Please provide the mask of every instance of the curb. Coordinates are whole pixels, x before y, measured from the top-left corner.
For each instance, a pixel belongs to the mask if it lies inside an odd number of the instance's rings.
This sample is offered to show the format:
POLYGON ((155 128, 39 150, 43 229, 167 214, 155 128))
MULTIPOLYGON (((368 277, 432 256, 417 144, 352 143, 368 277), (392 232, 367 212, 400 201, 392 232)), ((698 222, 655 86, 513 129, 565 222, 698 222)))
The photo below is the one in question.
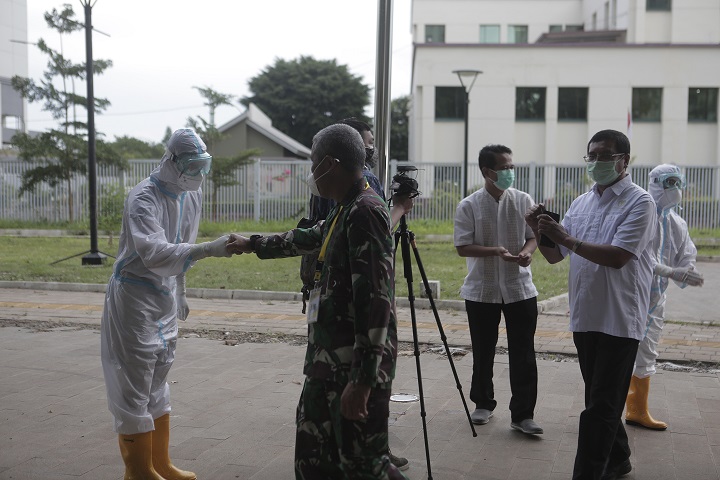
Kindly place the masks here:
MULTIPOLYGON (((191 298, 242 300, 281 301, 302 301, 302 294, 298 292, 282 292, 251 290, 239 290, 196 288, 187 288, 187 296, 191 298)), ((60 282, 1 281, 0 288, 79 292, 105 293, 107 285, 103 284, 68 283, 60 282)), ((538 302, 538 314, 545 313, 566 302, 568 294, 564 293, 560 295, 538 302)), ((461 300, 435 300, 436 309, 465 311, 465 302, 461 300)), ((429 299, 419 298, 414 301, 415 308, 426 309, 431 308, 429 299)), ((397 306, 407 308, 411 305, 409 300, 403 297, 396 300, 397 306)))

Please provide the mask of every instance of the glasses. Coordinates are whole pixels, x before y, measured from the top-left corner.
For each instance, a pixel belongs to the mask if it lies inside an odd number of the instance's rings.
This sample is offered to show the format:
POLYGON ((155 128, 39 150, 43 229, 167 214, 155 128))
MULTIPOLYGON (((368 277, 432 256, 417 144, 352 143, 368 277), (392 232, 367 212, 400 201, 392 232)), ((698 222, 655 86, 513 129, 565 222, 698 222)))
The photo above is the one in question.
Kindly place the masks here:
POLYGON ((514 170, 514 165, 506 165, 496 169, 489 169, 496 172, 498 171, 507 170, 514 170))
POLYGON ((672 174, 676 176, 662 177, 654 179, 654 183, 661 183, 664 189, 668 189, 672 188, 683 189, 685 188, 685 182, 684 175, 677 176, 679 174, 672 174))
POLYGON ((179 172, 181 176, 183 175, 191 177, 195 177, 201 175, 208 175, 211 167, 212 160, 212 156, 204 152, 197 155, 193 153, 189 154, 181 154, 175 157, 179 172))
POLYGON ((608 154, 589 154, 582 157, 586 163, 594 163, 598 161, 605 162, 613 161, 615 156, 616 157, 627 155, 624 153, 608 154))
POLYGON ((673 187, 682 188, 683 184, 683 182, 679 179, 675 177, 673 177, 666 179, 663 183, 664 188, 669 188, 673 187))

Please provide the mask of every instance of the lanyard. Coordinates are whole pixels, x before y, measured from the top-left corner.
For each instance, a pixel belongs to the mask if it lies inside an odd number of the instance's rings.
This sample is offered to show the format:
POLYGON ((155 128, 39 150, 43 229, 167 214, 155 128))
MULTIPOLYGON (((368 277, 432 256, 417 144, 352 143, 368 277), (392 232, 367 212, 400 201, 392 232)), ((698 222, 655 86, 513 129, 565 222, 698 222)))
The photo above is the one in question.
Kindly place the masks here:
POLYGON ((318 261, 320 264, 324 261, 326 249, 328 244, 334 228, 338 219, 339 218, 343 208, 343 206, 341 205, 338 212, 333 221, 323 244, 320 252, 318 257, 318 261))
MULTIPOLYGON (((314 280, 317 284, 320 278, 323 264, 327 247, 333 231, 337 221, 340 216, 344 206, 340 205, 338 212, 333 221, 324 241, 317 259, 315 272, 314 276, 314 280)), ((363 190, 369 189, 369 184, 366 180, 363 190)))
POLYGON ((325 256, 326 249, 335 226, 338 219, 339 218, 343 208, 343 206, 341 205, 333 221, 324 241, 317 259, 315 271, 314 276, 314 282, 317 283, 320 279, 322 269, 325 256))

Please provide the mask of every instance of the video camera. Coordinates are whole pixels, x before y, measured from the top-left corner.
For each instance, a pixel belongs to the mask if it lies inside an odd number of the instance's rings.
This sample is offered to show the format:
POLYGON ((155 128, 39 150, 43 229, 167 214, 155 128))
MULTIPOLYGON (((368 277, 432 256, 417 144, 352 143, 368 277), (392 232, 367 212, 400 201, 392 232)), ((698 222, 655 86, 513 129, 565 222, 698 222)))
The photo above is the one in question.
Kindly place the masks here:
POLYGON ((421 194, 418 190, 418 183, 413 176, 410 176, 411 172, 417 172, 417 168, 411 165, 397 165, 397 174, 393 176, 390 188, 394 195, 403 196, 407 196, 410 198, 414 198, 421 194))

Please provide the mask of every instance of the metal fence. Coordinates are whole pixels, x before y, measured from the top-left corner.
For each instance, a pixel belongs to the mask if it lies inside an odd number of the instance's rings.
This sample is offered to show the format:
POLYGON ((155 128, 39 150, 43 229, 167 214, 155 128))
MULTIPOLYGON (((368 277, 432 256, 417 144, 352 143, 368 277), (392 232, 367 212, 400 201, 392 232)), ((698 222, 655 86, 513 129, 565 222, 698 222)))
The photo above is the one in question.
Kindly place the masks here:
MULTIPOLYGON (((237 169, 235 185, 218 188, 215 193, 212 182, 208 181, 203 185, 204 197, 204 218, 220 221, 298 219, 306 213, 309 192, 305 180, 310 170, 310 162, 305 160, 263 159, 237 169)), ((88 219, 88 188, 86 178, 77 176, 69 182, 52 187, 42 183, 35 191, 19 195, 22 173, 30 167, 22 161, 0 161, 0 218, 27 221, 42 221, 54 223, 88 219), (72 217, 69 209, 72 204, 72 217)), ((585 166, 531 165, 515 165, 516 177, 515 187, 529 193, 535 200, 544 202, 550 210, 563 214, 577 196, 587 191, 591 184, 585 173, 585 166)), ((420 194, 410 215, 414 219, 424 219, 436 221, 452 221, 456 207, 461 198, 462 164, 432 163, 416 163, 420 194)), ((720 227, 720 167, 704 167, 688 166, 681 167, 687 178, 681 213, 690 227, 701 228, 720 227)), ((120 191, 120 197, 142 179, 147 177, 157 164, 157 160, 131 160, 127 172, 98 165, 98 217, 102 218, 111 204, 104 200, 120 191)), ((630 166, 633 181, 647 189, 648 174, 652 167, 630 166)), ((468 173, 468 183, 473 191, 484 183, 478 168, 472 168, 468 173)), ((397 172, 398 161, 392 161, 390 167, 391 176, 397 172)))

